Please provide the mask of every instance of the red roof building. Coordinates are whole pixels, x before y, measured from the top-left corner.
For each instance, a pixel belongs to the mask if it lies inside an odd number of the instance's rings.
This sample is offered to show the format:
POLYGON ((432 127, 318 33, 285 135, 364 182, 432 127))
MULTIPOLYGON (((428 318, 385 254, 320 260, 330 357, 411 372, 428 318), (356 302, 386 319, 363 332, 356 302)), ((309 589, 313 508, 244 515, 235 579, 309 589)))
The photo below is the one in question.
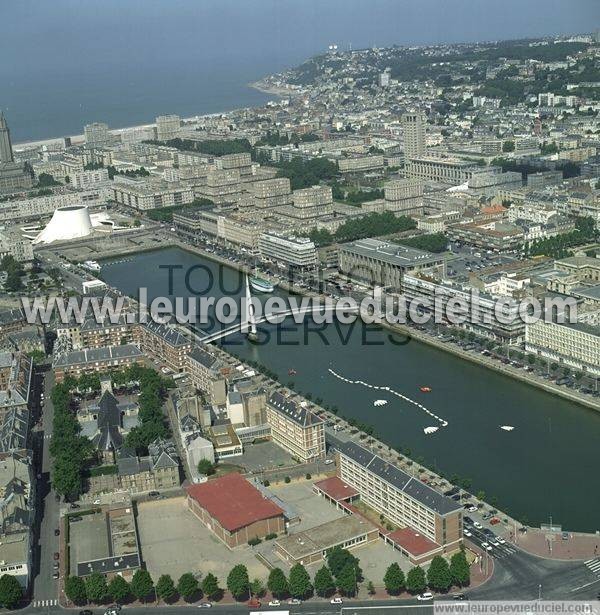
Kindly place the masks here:
POLYGON ((434 556, 443 553, 442 547, 425 536, 408 527, 397 530, 388 534, 384 537, 384 541, 392 543, 394 547, 401 551, 403 555, 407 556, 412 564, 419 564, 428 561, 434 556))
POLYGON ((283 532, 285 528, 284 512, 279 506, 269 499, 238 473, 233 473, 201 484, 193 485, 187 488, 189 508, 211 531, 231 548, 244 544, 255 537, 262 538, 269 534, 277 534, 283 532))

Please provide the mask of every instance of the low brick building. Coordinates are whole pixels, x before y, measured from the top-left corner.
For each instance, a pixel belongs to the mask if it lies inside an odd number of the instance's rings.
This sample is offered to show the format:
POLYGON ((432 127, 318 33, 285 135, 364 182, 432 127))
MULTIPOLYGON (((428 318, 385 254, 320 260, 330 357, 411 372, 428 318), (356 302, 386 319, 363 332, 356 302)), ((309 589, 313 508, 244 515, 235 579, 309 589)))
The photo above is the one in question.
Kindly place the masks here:
POLYGON ((266 497, 240 474, 232 473, 205 483, 190 486, 187 490, 188 496, 187 500, 189 508, 202 522, 209 529, 230 548, 245 544, 254 537, 263 538, 269 534, 279 534, 285 530, 284 510, 266 497))

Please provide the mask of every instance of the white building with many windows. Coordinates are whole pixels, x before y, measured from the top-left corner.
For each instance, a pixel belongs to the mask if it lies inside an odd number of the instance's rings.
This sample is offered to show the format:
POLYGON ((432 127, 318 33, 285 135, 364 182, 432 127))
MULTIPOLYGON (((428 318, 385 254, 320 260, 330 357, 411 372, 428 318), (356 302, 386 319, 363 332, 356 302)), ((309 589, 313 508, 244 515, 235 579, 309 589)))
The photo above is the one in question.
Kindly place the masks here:
POLYGON ((258 241, 261 257, 272 260, 279 264, 290 265, 296 267, 305 268, 314 267, 317 263, 317 251, 314 243, 309 239, 305 237, 287 236, 283 234, 272 231, 261 234, 258 241))

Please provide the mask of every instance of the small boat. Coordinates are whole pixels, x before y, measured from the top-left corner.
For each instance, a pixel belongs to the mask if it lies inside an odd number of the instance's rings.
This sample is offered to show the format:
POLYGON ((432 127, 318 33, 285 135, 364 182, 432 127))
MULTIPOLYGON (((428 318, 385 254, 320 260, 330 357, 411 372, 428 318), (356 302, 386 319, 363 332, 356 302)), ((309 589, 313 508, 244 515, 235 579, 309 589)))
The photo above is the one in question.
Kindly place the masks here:
POLYGON ((294 369, 290 368, 288 371, 288 375, 291 376, 295 376, 297 373, 298 372, 294 369))
POLYGON ((514 426, 504 425, 503 425, 499 428, 505 431, 512 431, 514 430, 514 426))
POLYGON ((263 293, 272 293, 274 289, 274 285, 269 282, 269 281, 259 277, 251 276, 249 280, 250 285, 255 291, 263 293))
POLYGON ((388 404, 387 400, 382 399, 378 399, 374 401, 373 404, 376 407, 380 407, 388 404))
POLYGON ((82 265, 82 267, 91 271, 100 271, 101 269, 101 265, 96 261, 90 260, 86 260, 82 265))
POLYGON ((432 434, 438 431, 439 428, 434 426, 424 427, 424 433, 428 435, 432 434))
POLYGON ((420 391, 424 393, 428 393, 432 391, 431 387, 427 386, 421 386, 420 389, 420 391))

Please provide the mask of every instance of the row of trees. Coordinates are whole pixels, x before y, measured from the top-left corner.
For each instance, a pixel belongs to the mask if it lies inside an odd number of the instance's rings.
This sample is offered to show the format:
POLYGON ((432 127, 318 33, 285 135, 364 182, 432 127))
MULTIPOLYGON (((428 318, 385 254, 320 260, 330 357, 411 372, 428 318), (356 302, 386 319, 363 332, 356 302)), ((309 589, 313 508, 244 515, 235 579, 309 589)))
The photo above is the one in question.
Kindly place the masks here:
POLYGON ((392 563, 386 571, 384 578, 384 585, 389 595, 397 595, 406 590, 414 594, 420 593, 428 588, 434 591, 446 592, 453 586, 464 587, 470 584, 470 568, 464 551, 462 550, 453 555, 449 564, 446 559, 438 555, 433 558, 426 573, 422 567, 416 566, 410 569, 406 576, 397 563, 392 563))
POLYGON ((309 237, 319 246, 331 244, 335 241, 340 242, 346 242, 369 237, 375 237, 402 232, 416 228, 416 223, 412 218, 405 216, 396 217, 392 212, 387 212, 377 213, 375 212, 361 218, 349 220, 343 224, 333 233, 325 229, 314 229, 309 233, 309 237))
POLYGON ((581 217, 576 219, 576 229, 571 232, 558 235, 542 239, 536 240, 530 244, 525 244, 523 251, 527 255, 533 256, 540 255, 545 255, 554 258, 563 258, 570 255, 570 248, 578 246, 595 240, 597 233, 593 219, 588 217, 581 217))
POLYGON ((404 245, 423 250, 435 253, 440 253, 446 251, 448 246, 448 238, 442 233, 437 233, 433 234, 427 234, 399 240, 397 241, 404 245))
POLYGON ((221 156, 234 153, 251 152, 253 148, 247 139, 215 140, 207 140, 197 141, 193 140, 176 138, 166 142, 156 141, 144 141, 147 143, 162 145, 167 145, 183 151, 194 151, 215 156, 221 156))
POLYGON ((171 602, 179 596, 189 601, 198 599, 203 595, 212 600, 221 599, 222 591, 215 576, 207 573, 201 583, 191 571, 183 574, 176 583, 169 574, 161 575, 155 584, 149 572, 141 569, 135 572, 130 583, 117 574, 108 583, 105 575, 98 573, 94 573, 84 578, 73 576, 67 578, 65 582, 65 592, 69 600, 76 604, 83 604, 87 602, 101 604, 111 599, 119 603, 125 602, 132 597, 142 601, 146 601, 158 598, 166 602, 171 602))
POLYGON ((296 157, 291 160, 275 164, 269 163, 273 166, 277 166, 279 170, 276 177, 286 177, 290 179, 291 187, 293 190, 310 187, 318 184, 323 181, 330 181, 339 174, 337 164, 325 158, 315 158, 306 160, 296 157))

